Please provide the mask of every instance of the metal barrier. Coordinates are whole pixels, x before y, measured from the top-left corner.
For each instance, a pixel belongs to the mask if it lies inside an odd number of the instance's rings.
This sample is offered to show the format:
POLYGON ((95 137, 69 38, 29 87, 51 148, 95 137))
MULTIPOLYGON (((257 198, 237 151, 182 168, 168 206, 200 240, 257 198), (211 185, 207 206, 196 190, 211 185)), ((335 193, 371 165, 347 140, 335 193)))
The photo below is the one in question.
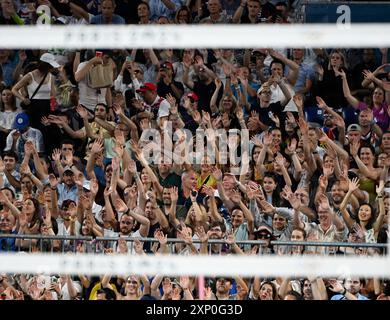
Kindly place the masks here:
MULTIPOLYGON (((153 253, 159 242, 157 238, 119 237, 104 237, 78 236, 57 236, 35 235, 0 234, 0 251, 21 251, 32 252, 36 251, 45 252, 76 252, 103 253, 109 250, 118 251, 117 244, 118 240, 124 240, 128 243, 128 253, 135 253, 134 242, 138 240, 144 244, 149 243, 146 253, 153 253)), ((319 254, 323 255, 336 254, 367 254, 386 253, 387 244, 373 243, 324 242, 271 241, 268 245, 266 241, 254 240, 248 240, 246 241, 236 241, 237 245, 241 247, 245 245, 250 246, 258 246, 258 250, 259 254, 319 254)), ((230 248, 226 240, 222 239, 218 240, 214 239, 210 239, 207 244, 209 254, 219 254, 227 252, 230 248)), ((185 254, 190 251, 186 248, 184 240, 176 238, 168 238, 167 242, 170 254, 185 254)), ((192 242, 197 249, 200 249, 201 241, 193 238, 192 242)))

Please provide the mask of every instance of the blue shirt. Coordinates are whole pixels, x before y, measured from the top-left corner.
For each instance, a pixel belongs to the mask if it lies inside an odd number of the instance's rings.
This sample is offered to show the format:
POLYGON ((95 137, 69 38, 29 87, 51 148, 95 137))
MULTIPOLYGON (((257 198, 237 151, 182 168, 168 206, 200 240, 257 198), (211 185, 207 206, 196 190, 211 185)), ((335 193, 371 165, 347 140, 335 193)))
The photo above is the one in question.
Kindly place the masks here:
POLYGON ((63 202, 63 201, 69 199, 75 201, 77 204, 78 200, 78 190, 77 185, 72 186, 70 189, 63 183, 62 183, 58 185, 58 205, 60 208, 63 202))
MULTIPOLYGON (((16 248, 15 244, 16 238, 1 238, 1 233, 0 236, 0 252, 13 251, 17 251, 16 248)), ((16 231, 12 231, 11 234, 17 234, 17 232, 16 231)))
MULTIPOLYGON (((338 294, 333 296, 332 296, 331 300, 347 300, 347 299, 344 295, 338 294)), ((359 293, 358 292, 357 299, 358 300, 371 300, 369 299, 368 298, 364 296, 359 293)))
MULTIPOLYGON (((97 15, 92 18, 90 22, 92 24, 107 24, 104 20, 103 15, 97 15)), ((125 20, 121 16, 114 14, 112 18, 112 22, 109 24, 125 24, 125 20)))
POLYGON ((176 11, 179 8, 184 4, 184 0, 172 0, 173 4, 175 5, 175 9, 173 10, 167 8, 165 4, 160 0, 151 0, 150 2, 149 0, 150 12, 150 20, 152 21, 157 20, 160 16, 164 16, 168 18, 173 19, 176 11))

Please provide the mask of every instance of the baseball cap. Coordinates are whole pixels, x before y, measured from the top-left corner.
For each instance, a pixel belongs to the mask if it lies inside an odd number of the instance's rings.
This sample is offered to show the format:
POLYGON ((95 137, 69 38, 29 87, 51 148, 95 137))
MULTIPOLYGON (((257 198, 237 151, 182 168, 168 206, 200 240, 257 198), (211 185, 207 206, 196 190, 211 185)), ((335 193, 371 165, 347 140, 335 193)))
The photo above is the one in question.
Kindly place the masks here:
POLYGON ((22 130, 28 127, 29 123, 29 118, 27 114, 23 112, 16 115, 14 122, 14 129, 21 130, 22 130))
POLYGON ((353 131, 357 131, 361 132, 361 128, 360 125, 356 124, 352 124, 348 126, 347 131, 348 132, 353 131))
POLYGON ((84 180, 83 184, 83 188, 87 190, 90 190, 90 181, 88 180, 84 180))
POLYGON ((167 61, 163 62, 161 65, 160 63, 160 68, 164 68, 164 69, 168 68, 172 70, 173 70, 173 64, 171 62, 167 61))
POLYGON ((157 88, 155 84, 151 83, 147 83, 149 82, 143 84, 140 88, 136 90, 136 92, 140 92, 153 91, 157 90, 157 88))
POLYGON ((190 93, 186 96, 194 101, 198 101, 199 99, 197 95, 194 93, 192 92, 190 93))
POLYGON ((49 64, 53 67, 56 68, 60 67, 60 66, 56 61, 54 55, 53 55, 49 53, 45 53, 40 57, 40 61, 41 61, 45 62, 49 64))
POLYGON ((265 223, 261 223, 254 231, 254 233, 266 232, 267 233, 270 235, 272 235, 272 229, 269 225, 265 223))
POLYGON ((67 165, 66 167, 65 165, 64 169, 63 174, 67 173, 68 174, 74 174, 70 166, 67 165))
POLYGON ((265 89, 267 89, 271 91, 270 87, 267 85, 263 85, 257 90, 257 94, 259 94, 265 89))

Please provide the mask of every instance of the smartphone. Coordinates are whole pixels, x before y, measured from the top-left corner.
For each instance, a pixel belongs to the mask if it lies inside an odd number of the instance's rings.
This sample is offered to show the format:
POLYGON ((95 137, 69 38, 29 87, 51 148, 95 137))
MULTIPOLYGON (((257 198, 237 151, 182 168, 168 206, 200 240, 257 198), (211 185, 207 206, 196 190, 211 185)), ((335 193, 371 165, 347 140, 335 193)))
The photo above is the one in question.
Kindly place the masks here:
POLYGON ((96 51, 95 53, 96 57, 100 57, 100 59, 103 55, 103 52, 101 51, 96 51))
POLYGON ((270 111, 269 110, 268 115, 270 118, 273 117, 273 113, 274 112, 270 111))
POLYGON ((132 62, 132 57, 131 56, 127 56, 126 58, 126 62, 132 62))

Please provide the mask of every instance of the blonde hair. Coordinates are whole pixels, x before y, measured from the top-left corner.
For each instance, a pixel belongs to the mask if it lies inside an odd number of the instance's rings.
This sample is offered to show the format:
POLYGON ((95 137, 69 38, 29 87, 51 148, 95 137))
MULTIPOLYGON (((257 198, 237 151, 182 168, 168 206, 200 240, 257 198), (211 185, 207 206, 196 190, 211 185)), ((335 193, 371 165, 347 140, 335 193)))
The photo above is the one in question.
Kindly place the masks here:
POLYGON ((338 49, 334 49, 336 50, 332 50, 329 56, 328 69, 328 70, 332 70, 331 63, 331 56, 336 53, 337 54, 341 56, 342 63, 341 63, 340 67, 348 68, 348 63, 347 63, 345 55, 343 51, 338 49))
POLYGON ((229 93, 224 93, 219 103, 219 109, 220 113, 224 113, 227 112, 230 114, 235 114, 238 107, 238 102, 234 95, 232 93, 228 92, 229 93), (226 97, 230 98, 232 101, 232 107, 230 111, 225 110, 223 106, 223 101, 226 97))

